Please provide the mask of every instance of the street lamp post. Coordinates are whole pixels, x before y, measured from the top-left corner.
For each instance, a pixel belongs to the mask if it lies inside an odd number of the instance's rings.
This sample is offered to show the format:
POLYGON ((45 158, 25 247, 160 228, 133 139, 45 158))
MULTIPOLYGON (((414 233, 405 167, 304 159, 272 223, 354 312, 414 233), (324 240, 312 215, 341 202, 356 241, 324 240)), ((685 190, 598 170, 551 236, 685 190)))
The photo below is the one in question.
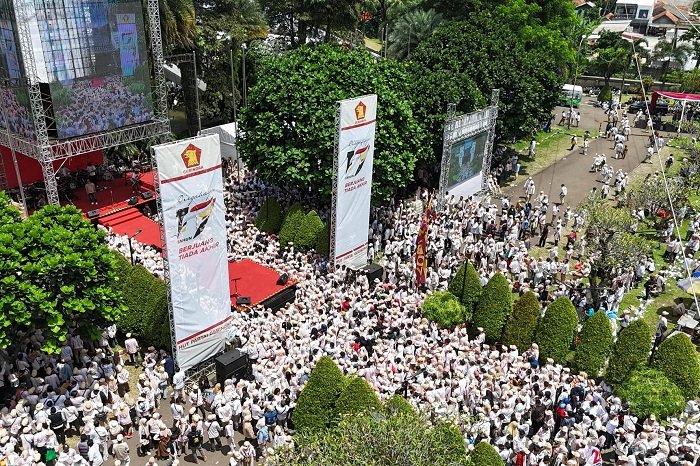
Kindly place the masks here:
POLYGON ((247 45, 245 43, 241 45, 242 53, 242 74, 243 78, 242 87, 242 97, 243 107, 247 107, 247 95, 246 72, 246 62, 245 53, 247 49, 247 45))
POLYGON ((567 129, 570 129, 573 112, 573 102, 575 93, 579 62, 580 52, 581 47, 583 42, 587 35, 583 34, 577 48, 576 62, 575 66, 573 84, 572 83, 571 99, 569 113, 569 117, 567 120, 567 129))
POLYGON ((233 121, 237 123, 237 110, 236 93, 235 76, 234 67, 233 38, 229 36, 230 42, 231 40, 230 47, 230 57, 231 79, 232 90, 233 108, 233 121))
POLYGON ((132 239, 136 237, 137 235, 141 234, 143 230, 139 229, 134 233, 130 236, 128 238, 128 243, 129 247, 131 264, 134 265, 134 259, 132 243, 132 239))
POLYGON ((195 93, 196 103, 196 108, 198 123, 198 130, 202 130, 201 120, 201 116, 199 98, 198 78, 197 65, 196 51, 191 52, 193 56, 194 78, 195 93))

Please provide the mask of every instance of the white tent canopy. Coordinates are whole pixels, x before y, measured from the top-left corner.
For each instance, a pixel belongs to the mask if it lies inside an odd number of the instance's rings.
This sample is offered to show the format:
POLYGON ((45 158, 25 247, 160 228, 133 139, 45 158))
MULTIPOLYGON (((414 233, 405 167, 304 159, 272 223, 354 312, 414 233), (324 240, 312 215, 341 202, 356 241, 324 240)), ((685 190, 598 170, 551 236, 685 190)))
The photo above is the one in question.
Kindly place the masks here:
MULTIPOLYGON (((165 77, 168 81, 172 82, 179 85, 181 84, 181 70, 177 65, 164 63, 163 65, 165 77)), ((201 92, 206 92, 207 86, 205 82, 198 78, 197 81, 198 87, 201 92)))
POLYGON ((238 162, 238 154, 236 146, 237 123, 228 123, 221 125, 204 129, 199 132, 200 135, 213 134, 218 134, 220 142, 222 158, 234 162, 238 162))

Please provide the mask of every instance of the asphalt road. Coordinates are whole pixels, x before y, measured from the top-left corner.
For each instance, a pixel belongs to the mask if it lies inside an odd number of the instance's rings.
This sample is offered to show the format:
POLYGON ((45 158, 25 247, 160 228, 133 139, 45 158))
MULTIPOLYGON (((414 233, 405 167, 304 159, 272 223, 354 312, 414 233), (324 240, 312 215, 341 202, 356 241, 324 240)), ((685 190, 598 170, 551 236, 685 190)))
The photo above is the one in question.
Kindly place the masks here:
MULTIPOLYGON (((614 159, 614 145, 611 140, 597 137, 601 123, 604 129, 607 120, 607 116, 602 109, 594 107, 592 103, 595 98, 585 98, 580 108, 582 116, 580 128, 589 130, 594 138, 590 144, 587 155, 583 155, 582 138, 579 138, 578 147, 547 168, 532 176, 535 183, 535 194, 544 191, 549 197, 551 202, 558 202, 561 183, 566 185, 568 189, 568 194, 564 204, 564 208, 568 205, 574 207, 583 201, 594 186, 601 187, 600 174, 589 172, 596 153, 604 153, 607 157, 607 162, 616 170, 621 169, 625 172, 630 172, 640 165, 646 156, 647 145, 650 132, 645 130, 633 128, 628 143, 629 150, 625 159, 614 159)), ((513 202, 524 195, 524 184, 528 177, 521 174, 514 185, 503 189, 504 194, 508 195, 513 202)), ((563 107, 557 107, 554 123, 558 123, 563 107)), ((661 133, 668 142, 668 133, 661 133)), ((634 114, 627 114, 633 121, 634 114)), ((658 163, 654 157, 653 162, 658 163)))

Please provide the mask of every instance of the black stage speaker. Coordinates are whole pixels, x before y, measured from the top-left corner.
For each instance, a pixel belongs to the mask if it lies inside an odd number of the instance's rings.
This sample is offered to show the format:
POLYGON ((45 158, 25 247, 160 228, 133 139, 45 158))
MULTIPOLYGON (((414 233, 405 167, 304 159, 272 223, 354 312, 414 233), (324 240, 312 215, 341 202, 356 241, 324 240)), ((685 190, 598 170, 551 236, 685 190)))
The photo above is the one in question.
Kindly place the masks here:
POLYGON ((216 378, 223 388, 225 380, 234 377, 238 379, 242 378, 245 375, 248 364, 248 355, 236 349, 223 354, 215 358, 216 378))
POLYGON ((241 296, 236 298, 236 304, 240 306, 241 305, 250 305, 251 303, 251 298, 248 296, 241 296))
POLYGON ((150 199, 153 197, 153 193, 149 191, 146 191, 141 193, 141 197, 145 200, 150 199))
POLYGON ((287 273, 282 273, 284 274, 281 274, 277 281, 277 285, 286 285, 288 281, 289 277, 287 273))
POLYGON ((362 268, 362 272, 366 275, 371 286, 376 278, 383 281, 384 271, 383 267, 377 264, 369 264, 362 268))
POLYGON ((138 202, 138 196, 132 196, 128 201, 128 205, 136 205, 138 202))
POLYGON ((88 218, 91 219, 95 218, 99 216, 99 210, 97 209, 93 210, 92 210, 87 213, 88 218))

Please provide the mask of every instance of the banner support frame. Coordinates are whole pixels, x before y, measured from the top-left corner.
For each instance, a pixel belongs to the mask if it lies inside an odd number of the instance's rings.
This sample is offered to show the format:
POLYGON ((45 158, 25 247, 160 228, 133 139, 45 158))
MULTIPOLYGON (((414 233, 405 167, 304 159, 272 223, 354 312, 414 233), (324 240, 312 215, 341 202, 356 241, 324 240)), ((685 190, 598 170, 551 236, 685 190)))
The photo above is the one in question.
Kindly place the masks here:
POLYGON ((336 269, 336 227, 337 205, 338 159, 341 119, 341 101, 336 102, 334 129, 336 129, 334 137, 333 153, 332 158, 333 162, 332 193, 329 226, 330 255, 329 259, 330 271, 334 272, 336 269))

